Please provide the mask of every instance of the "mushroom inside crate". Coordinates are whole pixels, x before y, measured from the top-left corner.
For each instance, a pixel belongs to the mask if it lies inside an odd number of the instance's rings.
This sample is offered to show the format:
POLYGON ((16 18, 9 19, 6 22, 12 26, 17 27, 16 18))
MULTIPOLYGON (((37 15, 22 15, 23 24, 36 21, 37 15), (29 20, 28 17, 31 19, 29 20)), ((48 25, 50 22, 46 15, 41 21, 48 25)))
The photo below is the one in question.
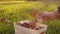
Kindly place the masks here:
POLYGON ((32 29, 39 30, 41 27, 37 25, 36 26, 36 22, 32 20, 28 21, 20 22, 16 22, 17 25, 21 26, 32 29))

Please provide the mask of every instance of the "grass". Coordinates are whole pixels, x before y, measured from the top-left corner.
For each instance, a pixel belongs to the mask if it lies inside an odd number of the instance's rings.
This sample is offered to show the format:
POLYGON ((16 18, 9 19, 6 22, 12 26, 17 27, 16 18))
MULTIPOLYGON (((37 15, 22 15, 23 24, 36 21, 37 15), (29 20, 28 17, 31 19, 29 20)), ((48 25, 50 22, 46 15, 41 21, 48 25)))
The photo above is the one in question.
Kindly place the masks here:
MULTIPOLYGON (((35 8, 39 8, 40 10, 40 12, 49 11, 55 11, 57 8, 58 4, 54 3, 49 3, 47 4, 43 2, 25 2, 13 3, 14 2, 8 3, 9 2, 5 3, 0 3, 0 18, 4 17, 6 20, 8 20, 8 21, 0 21, 0 34, 14 34, 15 30, 14 32, 14 28, 13 23, 17 21, 26 20, 30 20, 35 18, 33 17, 32 17, 29 15, 32 9, 35 8), (9 20, 10 22, 8 22, 9 20)), ((56 20, 54 20, 52 21, 44 23, 48 25, 48 27, 47 34, 60 34, 60 21, 56 20)))

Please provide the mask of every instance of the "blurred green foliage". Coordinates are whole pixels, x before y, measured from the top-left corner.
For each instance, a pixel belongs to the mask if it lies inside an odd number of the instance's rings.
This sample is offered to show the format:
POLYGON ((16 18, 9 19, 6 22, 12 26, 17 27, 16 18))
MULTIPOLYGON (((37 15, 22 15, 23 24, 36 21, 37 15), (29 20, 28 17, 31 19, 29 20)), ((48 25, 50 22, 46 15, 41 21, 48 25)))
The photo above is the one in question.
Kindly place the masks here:
MULTIPOLYGON (((14 34, 14 28, 13 23, 17 21, 26 20, 30 20, 35 18, 33 17, 32 16, 31 18, 30 13, 33 8, 39 8, 40 10, 40 12, 49 11, 55 11, 57 9, 58 5, 58 4, 53 3, 49 3, 47 4, 43 2, 23 2, 19 3, 16 4, 14 3, 9 4, 9 3, 4 4, 0 3, 0 18, 4 17, 6 20, 8 20, 8 21, 2 21, 4 22, 0 21, 0 34, 14 34), (10 22, 8 22, 9 20, 10 22)), ((48 27, 47 34, 60 34, 60 21, 56 20, 48 22, 44 23, 48 25, 48 27)))

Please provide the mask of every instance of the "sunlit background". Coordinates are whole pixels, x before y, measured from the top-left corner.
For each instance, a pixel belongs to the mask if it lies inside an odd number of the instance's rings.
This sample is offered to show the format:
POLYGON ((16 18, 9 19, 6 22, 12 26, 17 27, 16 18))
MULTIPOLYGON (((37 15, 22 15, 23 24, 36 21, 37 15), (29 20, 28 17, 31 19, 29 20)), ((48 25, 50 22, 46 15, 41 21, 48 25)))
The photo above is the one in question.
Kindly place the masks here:
MULTIPOLYGON (((59 3, 60 5, 60 0, 21 0, 23 1, 17 0, 0 0, 0 34, 15 34, 14 27, 13 23, 17 21, 26 20, 30 20, 35 18, 33 17, 32 17, 29 15, 31 10, 34 8, 39 8, 40 10, 40 12, 50 11, 48 12, 52 11, 56 11, 58 6, 60 6, 59 3)), ((60 34, 60 21, 58 20, 54 20, 52 21, 44 23, 48 25, 48 29, 46 34, 60 34)))

